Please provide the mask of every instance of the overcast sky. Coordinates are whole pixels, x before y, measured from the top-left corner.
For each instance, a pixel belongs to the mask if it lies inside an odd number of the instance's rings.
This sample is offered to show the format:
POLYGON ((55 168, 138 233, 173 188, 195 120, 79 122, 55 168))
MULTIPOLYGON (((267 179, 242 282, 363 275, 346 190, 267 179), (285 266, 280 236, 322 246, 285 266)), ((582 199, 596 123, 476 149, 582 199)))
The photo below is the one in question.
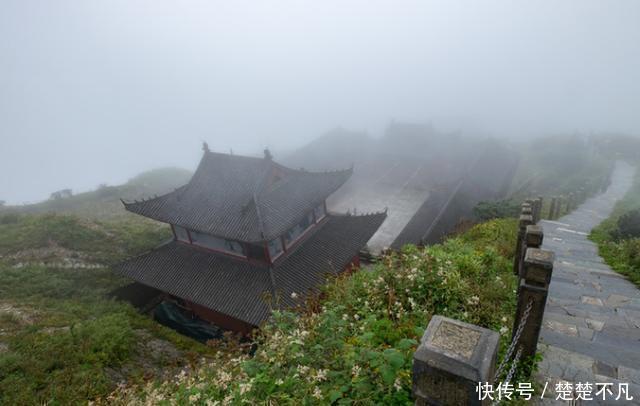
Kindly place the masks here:
POLYGON ((84 191, 105 182, 115 185, 148 168, 171 165, 193 168, 199 161, 201 140, 207 140, 214 151, 255 152, 269 145, 275 150, 296 147, 338 125, 379 135, 391 119, 431 123, 443 129, 476 129, 500 135, 517 136, 547 132, 600 131, 640 132, 640 0, 466 1, 359 1, 337 0, 292 1, 44 0, 1 0, 0 9, 0 199, 15 203, 46 198, 51 191, 67 187, 84 191))

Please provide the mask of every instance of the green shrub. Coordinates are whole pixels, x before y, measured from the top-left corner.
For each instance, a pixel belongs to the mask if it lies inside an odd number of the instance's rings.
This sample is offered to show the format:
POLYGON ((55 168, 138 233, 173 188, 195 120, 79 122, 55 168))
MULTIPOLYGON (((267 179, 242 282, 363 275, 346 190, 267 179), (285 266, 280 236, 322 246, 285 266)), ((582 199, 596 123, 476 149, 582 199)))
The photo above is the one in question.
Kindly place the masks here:
POLYGON ((514 218, 519 216, 520 212, 520 206, 515 200, 507 199, 509 200, 491 201, 485 201, 479 202, 473 210, 474 216, 481 221, 485 221, 500 218, 514 218))
POLYGON ((640 209, 636 209, 628 212, 624 214, 618 219, 617 224, 617 229, 615 232, 615 237, 619 239, 629 238, 640 237, 640 209))
POLYGON ((134 345, 134 334, 125 314, 116 313, 79 323, 68 328, 49 331, 32 327, 11 338, 9 344, 10 352, 0 355, 0 404, 39 404, 43 403, 66 404, 79 404, 106 392, 113 385, 106 374, 106 368, 116 367, 126 360, 134 345))
POLYGON ((0 215, 0 225, 16 224, 19 220, 19 214, 14 212, 10 213, 8 213, 0 215))

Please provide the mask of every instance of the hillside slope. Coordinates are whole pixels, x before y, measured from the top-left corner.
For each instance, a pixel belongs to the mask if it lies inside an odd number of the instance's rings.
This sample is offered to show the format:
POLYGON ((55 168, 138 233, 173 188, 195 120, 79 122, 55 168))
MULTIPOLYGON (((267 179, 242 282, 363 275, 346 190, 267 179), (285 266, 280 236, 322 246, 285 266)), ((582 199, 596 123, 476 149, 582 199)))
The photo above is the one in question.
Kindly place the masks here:
POLYGON ((50 212, 70 214, 75 214, 83 217, 96 219, 110 219, 133 216, 123 210, 120 199, 130 200, 144 198, 159 194, 163 194, 187 183, 192 175, 190 171, 178 168, 160 168, 142 173, 131 179, 127 183, 117 186, 102 185, 93 191, 81 193, 65 198, 51 199, 35 204, 19 206, 8 206, 0 209, 0 213, 5 212, 32 213, 46 213, 50 212))
POLYGON ((46 404, 86 404, 87 400, 106 395, 123 381, 138 382, 153 377, 168 377, 211 351, 207 347, 161 326, 129 305, 109 298, 109 291, 130 282, 115 275, 107 265, 126 257, 138 254, 159 244, 172 236, 168 227, 143 219, 123 221, 92 220, 71 215, 49 214, 0 214, 0 340, 0 404, 15 405, 46 404))

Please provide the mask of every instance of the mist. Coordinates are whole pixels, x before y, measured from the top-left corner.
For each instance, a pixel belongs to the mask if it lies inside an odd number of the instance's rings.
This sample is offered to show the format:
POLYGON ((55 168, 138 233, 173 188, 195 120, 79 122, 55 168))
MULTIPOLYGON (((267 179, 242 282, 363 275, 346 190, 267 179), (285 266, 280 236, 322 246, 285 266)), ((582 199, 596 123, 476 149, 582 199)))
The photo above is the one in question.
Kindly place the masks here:
POLYGON ((215 151, 253 154, 268 146, 278 155, 299 148, 337 126, 379 137, 392 120, 431 124, 439 130, 517 139, 552 133, 640 132, 640 80, 640 3, 633 1, 348 1, 268 1, 100 1, 9 1, 3 1, 0 11, 0 176, 0 198, 14 204, 45 199, 51 192, 63 188, 85 191, 103 183, 118 184, 144 170, 168 165, 193 169, 200 157, 202 140, 215 151))

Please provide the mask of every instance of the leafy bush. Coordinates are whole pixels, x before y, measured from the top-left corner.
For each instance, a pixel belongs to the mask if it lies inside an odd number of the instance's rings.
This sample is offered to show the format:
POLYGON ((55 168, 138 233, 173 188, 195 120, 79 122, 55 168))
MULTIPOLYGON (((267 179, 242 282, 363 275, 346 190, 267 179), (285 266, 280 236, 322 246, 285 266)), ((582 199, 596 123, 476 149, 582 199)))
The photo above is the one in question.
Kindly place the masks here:
POLYGON ((74 325, 69 329, 50 331, 33 328, 25 330, 9 340, 10 353, 0 355, 0 403, 21 404, 50 402, 62 404, 80 403, 105 392, 112 385, 104 368, 117 366, 126 359, 133 345, 134 334, 125 314, 116 313, 74 325))
POLYGON ((506 200, 494 201, 485 201, 479 202, 473 210, 474 216, 481 221, 485 221, 500 218, 514 218, 519 216, 520 212, 520 205, 515 201, 511 199, 506 200))
POLYGON ((604 240, 600 239, 596 236, 599 248, 599 253, 614 270, 629 277, 631 281, 640 286, 640 238, 617 240, 604 240))
POLYGON ((185 351, 186 362, 198 352, 207 353, 208 348, 159 325, 127 304, 106 299, 105 294, 123 282, 110 269, 54 269, 42 266, 8 267, 0 262, 0 297, 3 303, 20 310, 25 317, 0 311, 1 342, 8 345, 8 351, 0 353, 0 404, 86 404, 88 400, 105 395, 113 390, 116 383, 110 374, 117 370, 120 378, 135 379, 149 368, 176 368, 175 362, 149 358, 141 339, 160 338, 185 351), (146 332, 142 338, 138 335, 140 331, 146 332))
POLYGON ((624 214, 618 219, 617 226, 617 230, 615 231, 615 235, 618 239, 623 238, 629 238, 640 237, 640 209, 636 209, 628 212, 624 214))
POLYGON ((13 213, 8 213, 0 215, 0 225, 15 224, 19 221, 19 217, 18 213, 12 212, 13 213))

